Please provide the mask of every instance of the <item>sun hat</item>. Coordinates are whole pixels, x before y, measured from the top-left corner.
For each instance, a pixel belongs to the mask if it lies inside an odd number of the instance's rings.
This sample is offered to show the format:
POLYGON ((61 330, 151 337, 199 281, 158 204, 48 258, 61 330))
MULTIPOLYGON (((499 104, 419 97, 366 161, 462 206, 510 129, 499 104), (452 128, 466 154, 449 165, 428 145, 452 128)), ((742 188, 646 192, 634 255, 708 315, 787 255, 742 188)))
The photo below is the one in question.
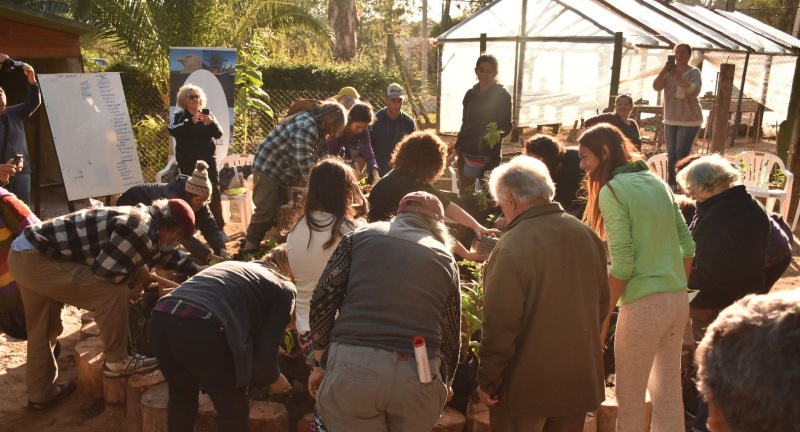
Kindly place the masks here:
POLYGON ((349 96, 358 99, 360 99, 359 92, 358 94, 357 90, 353 87, 347 86, 349 87, 345 87, 341 88, 339 92, 335 97, 337 100, 345 96, 349 96))
POLYGON ((441 222, 444 220, 444 209, 439 199, 435 196, 429 193, 421 191, 406 194, 400 202, 397 213, 399 214, 405 212, 414 212, 422 214, 441 222))
POLYGON ((210 197, 212 186, 208 176, 208 164, 201 160, 196 162, 196 167, 192 174, 189 178, 185 185, 185 191, 198 196, 210 197))
POLYGON ((190 238, 194 235, 195 229, 195 216, 193 211, 189 205, 184 200, 178 199, 170 199, 167 204, 171 215, 176 224, 183 232, 185 238, 190 238))

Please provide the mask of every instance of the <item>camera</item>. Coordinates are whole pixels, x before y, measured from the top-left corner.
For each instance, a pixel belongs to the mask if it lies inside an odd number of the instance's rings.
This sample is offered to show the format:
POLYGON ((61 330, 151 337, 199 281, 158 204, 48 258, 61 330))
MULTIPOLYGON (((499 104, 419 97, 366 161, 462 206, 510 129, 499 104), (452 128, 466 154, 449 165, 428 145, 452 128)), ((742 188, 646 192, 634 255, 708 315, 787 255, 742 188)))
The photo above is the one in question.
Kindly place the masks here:
POLYGON ((210 110, 206 108, 205 108, 201 110, 201 113, 205 115, 209 115, 210 114, 210 110))
POLYGON ((2 62, 2 70, 7 71, 11 71, 17 68, 21 68, 24 66, 24 62, 14 60, 10 58, 7 58, 6 60, 2 62))
POLYGON ((675 65, 675 56, 673 55, 668 55, 666 65, 670 67, 674 67, 675 65))
POLYGON ((23 154, 19 153, 16 153, 12 161, 12 164, 17 166, 20 167, 23 161, 23 154))

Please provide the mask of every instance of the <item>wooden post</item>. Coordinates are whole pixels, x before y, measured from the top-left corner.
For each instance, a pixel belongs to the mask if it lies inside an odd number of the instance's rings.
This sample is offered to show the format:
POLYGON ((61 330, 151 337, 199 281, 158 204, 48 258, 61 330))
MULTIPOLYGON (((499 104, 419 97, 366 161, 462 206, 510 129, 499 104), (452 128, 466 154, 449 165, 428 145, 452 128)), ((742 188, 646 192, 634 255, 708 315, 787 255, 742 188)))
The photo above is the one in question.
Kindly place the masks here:
POLYGON ((722 64, 718 82, 718 92, 715 105, 713 112, 714 117, 712 123, 712 137, 710 151, 715 153, 724 154, 725 148, 725 142, 728 129, 728 123, 730 116, 730 107, 735 66, 732 64, 722 64))
POLYGON ((481 33, 480 36, 480 54, 484 54, 486 52, 487 48, 487 34, 485 33, 481 33))
POLYGON ((619 91, 619 84, 621 72, 621 64, 622 50, 623 36, 622 32, 616 32, 614 38, 614 47, 611 71, 610 93, 609 94, 608 108, 612 113, 616 102, 615 101, 619 91))

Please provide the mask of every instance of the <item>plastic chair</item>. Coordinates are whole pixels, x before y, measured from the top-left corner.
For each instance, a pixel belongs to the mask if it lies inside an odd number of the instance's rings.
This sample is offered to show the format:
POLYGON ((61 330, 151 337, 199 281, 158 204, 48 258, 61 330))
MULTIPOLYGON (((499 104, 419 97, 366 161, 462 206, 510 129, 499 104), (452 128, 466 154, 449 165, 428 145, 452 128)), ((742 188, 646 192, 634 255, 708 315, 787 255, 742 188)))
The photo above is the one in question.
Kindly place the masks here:
MULTIPOLYGON (((788 205, 791 195, 794 175, 787 171, 784 162, 776 155, 762 152, 746 151, 737 155, 735 163, 742 176, 742 182, 746 187, 749 193, 755 197, 766 198, 765 208, 771 212, 776 200, 780 202, 780 213, 788 222, 788 205), (769 189, 769 183, 770 175, 776 165, 785 176, 785 181, 782 189, 769 189)), ((795 224, 798 218, 795 214, 795 224)))
MULTIPOLYGON (((175 153, 175 140, 172 138, 170 138, 170 142, 172 147, 172 150, 170 158, 166 166, 163 170, 159 171, 156 173, 154 181, 158 183, 163 183, 163 176, 167 174, 172 166, 177 164, 175 153)), ((192 173, 187 173, 190 175, 192 173)))
POLYGON ((665 182, 669 181, 668 180, 668 153, 662 153, 651 156, 647 161, 647 165, 665 182))
MULTIPOLYGON (((230 208, 231 203, 237 203, 239 208, 239 219, 231 222, 239 222, 242 226, 242 231, 246 232, 250 222, 253 213, 252 190, 250 187, 246 187, 245 193, 230 196, 223 193, 221 199, 223 206, 227 205, 227 210, 223 207, 223 213, 230 218, 231 215, 230 208)), ((249 154, 233 154, 225 157, 222 162, 220 168, 229 167, 235 167, 252 165, 254 160, 254 156, 249 154)), ((245 185, 250 183, 249 178, 245 185)))

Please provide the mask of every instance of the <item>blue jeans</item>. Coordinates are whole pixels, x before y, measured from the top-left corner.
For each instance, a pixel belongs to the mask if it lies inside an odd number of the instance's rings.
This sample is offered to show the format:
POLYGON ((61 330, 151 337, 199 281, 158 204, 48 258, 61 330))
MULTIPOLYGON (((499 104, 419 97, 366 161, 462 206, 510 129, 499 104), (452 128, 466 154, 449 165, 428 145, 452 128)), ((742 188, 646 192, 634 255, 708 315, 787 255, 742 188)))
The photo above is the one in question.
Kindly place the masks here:
POLYGON ((13 193, 22 201, 27 205, 30 206, 30 182, 31 180, 30 173, 18 173, 11 177, 9 183, 6 187, 7 190, 13 193))
POLYGON ((675 171, 675 166, 676 162, 690 155, 693 142, 701 126, 684 126, 664 125, 664 135, 668 156, 668 184, 672 186, 676 186, 675 171))

